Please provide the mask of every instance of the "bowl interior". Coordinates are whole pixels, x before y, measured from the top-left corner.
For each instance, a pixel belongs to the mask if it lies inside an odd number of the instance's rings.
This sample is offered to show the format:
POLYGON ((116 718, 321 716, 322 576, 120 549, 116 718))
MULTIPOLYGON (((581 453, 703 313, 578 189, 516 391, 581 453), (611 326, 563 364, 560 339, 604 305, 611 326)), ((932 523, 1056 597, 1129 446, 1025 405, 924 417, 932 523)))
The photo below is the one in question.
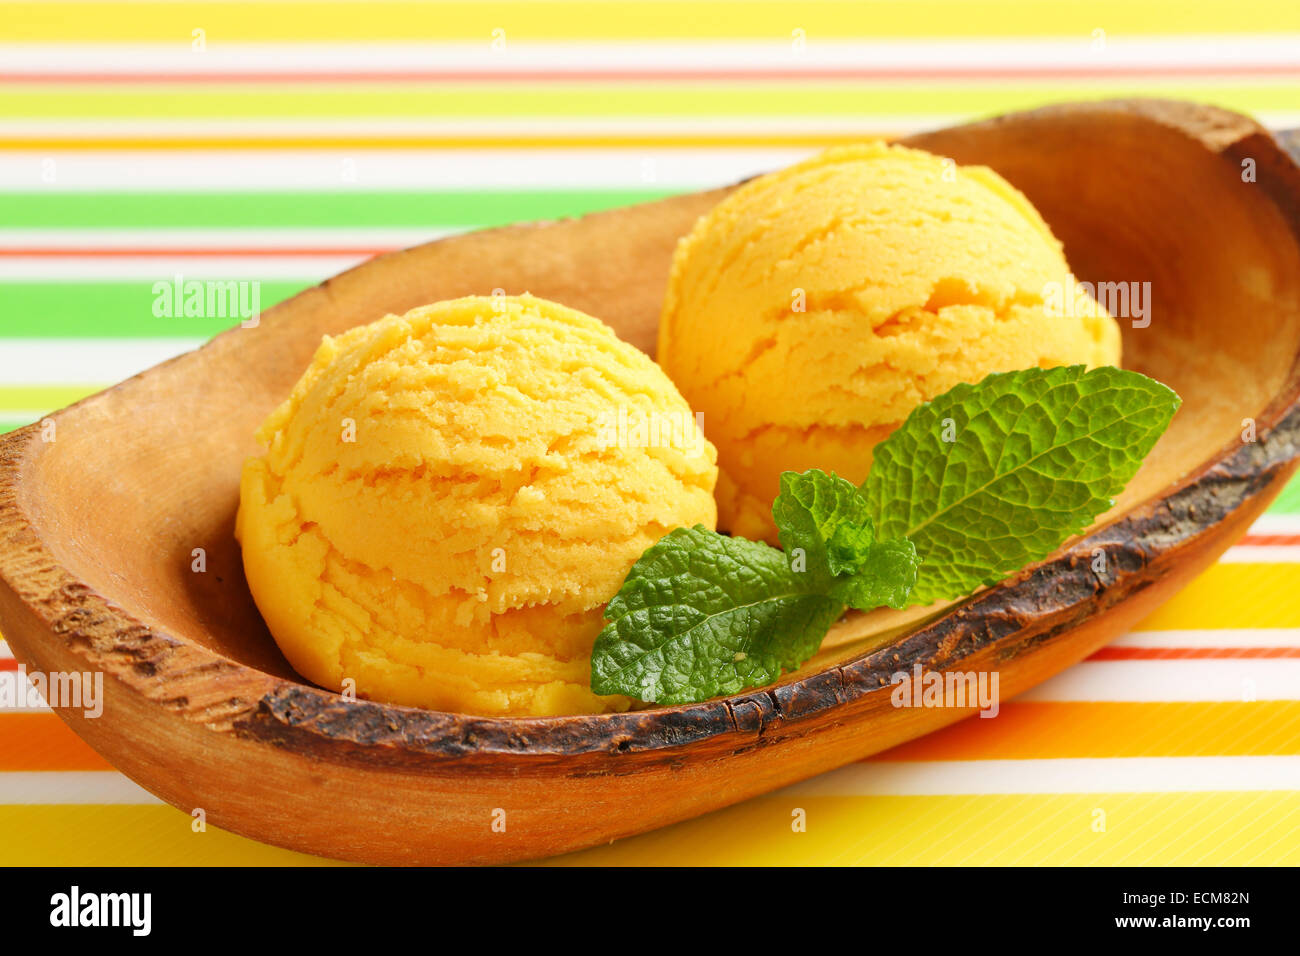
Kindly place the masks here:
MULTIPOLYGON (((467 294, 532 292, 598 315, 638 346, 651 351, 662 293, 675 240, 725 192, 715 191, 562 223, 517 227, 448 240, 376 259, 268 312, 256 328, 232 330, 205 347, 59 414, 55 441, 39 444, 34 452, 42 480, 25 482, 20 499, 51 553, 69 572, 147 625, 288 680, 298 680, 273 643, 248 593, 233 532, 241 461, 259 450, 251 434, 303 371, 321 336, 432 301, 467 294), (192 571, 197 549, 203 549, 206 572, 192 571)), ((1185 406, 1117 507, 1118 511, 1146 499, 1216 456, 1283 389, 1300 348, 1300 245, 1263 185, 1243 180, 1241 167, 1182 133, 1142 117, 1100 110, 1065 116, 1034 114, 917 137, 912 142, 965 163, 989 164, 1028 194, 1061 240, 1081 280, 1150 284, 1150 325, 1124 321, 1124 364, 1175 387, 1185 406)), ((900 622, 885 615, 840 625, 853 640, 900 622)), ((855 653, 853 641, 839 640, 807 667, 855 653)))

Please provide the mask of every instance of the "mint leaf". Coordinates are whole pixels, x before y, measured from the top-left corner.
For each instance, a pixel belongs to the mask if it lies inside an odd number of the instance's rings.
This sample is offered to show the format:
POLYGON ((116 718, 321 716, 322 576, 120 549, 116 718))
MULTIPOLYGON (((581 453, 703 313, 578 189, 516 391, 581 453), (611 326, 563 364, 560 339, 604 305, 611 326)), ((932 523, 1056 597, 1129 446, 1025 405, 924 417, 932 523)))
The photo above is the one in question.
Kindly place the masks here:
POLYGON ((793 558, 796 549, 802 549, 807 559, 807 572, 828 579, 836 575, 854 573, 874 540, 874 531, 867 502, 856 486, 843 478, 815 469, 800 473, 788 471, 780 476, 780 490, 772 509, 781 544, 788 558, 793 558))
POLYGON ((865 611, 884 606, 900 609, 908 605, 910 595, 915 585, 921 560, 913 543, 905 538, 879 542, 872 545, 856 574, 835 580, 830 590, 831 595, 848 606, 865 611))
POLYGON ((841 601, 809 590, 807 577, 790 571, 782 552, 765 544, 724 536, 699 525, 672 531, 643 553, 604 612, 608 623, 595 642, 591 662, 592 689, 599 694, 622 694, 651 702, 671 704, 699 701, 776 681, 784 670, 793 670, 815 653, 831 624, 844 611, 841 601))
POLYGON ((955 599, 1047 556, 1071 535, 1081 531, 1112 504, 1166 428, 1181 401, 1171 389, 1140 374, 1109 367, 1086 371, 1083 365, 992 374, 976 385, 960 385, 914 410, 903 424, 875 449, 872 468, 863 488, 880 537, 910 539, 924 559, 909 603, 955 599))
POLYGON ((800 473, 784 472, 780 480, 780 492, 772 507, 779 538, 792 571, 809 576, 809 587, 863 611, 884 605, 903 607, 915 582, 918 563, 915 547, 905 539, 877 543, 868 501, 854 484, 836 475, 814 469, 800 473))

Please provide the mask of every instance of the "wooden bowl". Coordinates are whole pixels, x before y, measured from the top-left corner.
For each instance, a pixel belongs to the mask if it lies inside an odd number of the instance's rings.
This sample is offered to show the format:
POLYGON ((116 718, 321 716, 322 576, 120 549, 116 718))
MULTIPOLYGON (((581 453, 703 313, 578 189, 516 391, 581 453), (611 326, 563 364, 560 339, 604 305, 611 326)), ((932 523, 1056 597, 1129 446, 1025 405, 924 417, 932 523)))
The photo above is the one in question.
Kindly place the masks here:
POLYGON ((1246 117, 1198 105, 1137 101, 1061 106, 911 138, 911 143, 966 163, 989 164, 1027 193, 1064 243, 1083 280, 1152 282, 1151 326, 1124 329, 1126 364, 1173 386, 1185 401, 1173 425, 1115 509, 1089 533, 1040 563, 927 621, 877 615, 846 619, 815 661, 775 686, 704 703, 613 715, 501 720, 346 700, 297 678, 279 653, 248 594, 232 529, 241 462, 257 450, 252 431, 303 371, 321 336, 417 305, 471 293, 530 291, 602 317, 636 345, 651 350, 673 244, 727 191, 706 192, 557 223, 523 225, 445 240, 372 260, 267 312, 257 328, 240 329, 54 415, 54 442, 30 425, 0 442, 0 625, 19 659, 34 671, 105 671, 105 710, 98 720, 64 709, 62 717, 116 767, 171 804, 257 840, 333 857, 385 863, 503 862, 577 849, 678 821, 834 768, 951 723, 971 711, 891 707, 889 674, 912 668, 998 671, 1005 698, 1073 664, 1133 625, 1215 559, 1257 517, 1295 468, 1300 425, 1300 172, 1273 138, 1246 117), (206 573, 190 570, 194 548, 206 549, 206 573), (1243 419, 1254 419, 1258 442, 1242 441, 1243 419), (1107 555, 1107 571, 1092 571, 1097 548, 1107 555), (506 811, 505 833, 492 829, 497 809, 506 811))

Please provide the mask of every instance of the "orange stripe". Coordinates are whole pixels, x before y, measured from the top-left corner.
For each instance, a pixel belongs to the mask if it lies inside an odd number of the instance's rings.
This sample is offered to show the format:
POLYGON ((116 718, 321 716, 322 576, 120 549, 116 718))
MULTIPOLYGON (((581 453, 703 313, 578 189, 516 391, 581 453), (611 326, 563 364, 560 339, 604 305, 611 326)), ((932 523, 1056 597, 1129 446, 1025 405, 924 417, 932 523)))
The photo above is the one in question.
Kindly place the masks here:
POLYGON ((62 720, 52 713, 8 713, 0 716, 0 771, 100 771, 113 769, 109 763, 79 738, 62 720))
POLYGON ((1248 534, 1237 542, 1241 545, 1266 546, 1300 546, 1300 535, 1296 534, 1248 534))
MULTIPOLYGON (((869 760, 911 761, 1183 756, 1300 755, 1300 701, 1214 702, 1069 702, 1012 701, 1003 703, 996 719, 974 717, 876 756, 869 760)), ((0 716, 0 771, 67 770, 103 770, 112 768, 53 713, 11 713, 0 716)))
POLYGON ((58 247, 0 248, 0 258, 65 258, 184 257, 284 257, 337 256, 376 256, 398 250, 398 246, 383 248, 337 247, 249 247, 243 248, 221 247, 102 247, 94 248, 58 247))
POLYGON ((1070 702, 1012 701, 1003 703, 996 718, 973 717, 875 756, 868 760, 909 761, 1133 757, 1146 756, 1209 756, 1300 755, 1300 701, 1210 702, 1070 702))
POLYGON ((1205 659, 1280 658, 1300 658, 1300 647, 1150 647, 1111 646, 1102 648, 1090 656, 1087 660, 1098 661, 1205 659))

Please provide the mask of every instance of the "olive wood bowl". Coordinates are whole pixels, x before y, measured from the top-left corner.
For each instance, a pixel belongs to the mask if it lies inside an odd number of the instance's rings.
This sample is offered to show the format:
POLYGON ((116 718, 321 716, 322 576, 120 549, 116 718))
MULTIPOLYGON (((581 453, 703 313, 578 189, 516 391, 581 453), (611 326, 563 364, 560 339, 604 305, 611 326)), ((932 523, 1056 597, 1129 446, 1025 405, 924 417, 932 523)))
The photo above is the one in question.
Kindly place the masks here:
POLYGON ((280 655, 249 595, 233 530, 242 460, 259 451, 252 432, 302 373, 322 336, 433 301, 471 294, 532 292, 599 316, 635 345, 652 350, 673 245, 727 190, 710 191, 560 222, 527 224, 455 237, 373 259, 268 311, 256 328, 241 328, 51 416, 54 430, 31 425, 0 440, 0 629, 29 670, 105 673, 105 708, 98 720, 65 708, 60 715, 117 768, 167 802, 242 835, 311 853, 378 864, 498 862, 560 854, 686 819, 860 759, 970 715, 968 708, 894 708, 888 678, 900 669, 997 670, 1004 698, 1065 669, 1134 625, 1216 559, 1261 513, 1296 467, 1300 428, 1300 171, 1277 141, 1247 117, 1204 106, 1162 101, 1119 101, 1053 107, 912 137, 907 142, 964 163, 989 164, 1026 193, 1059 236, 1082 280, 1152 283, 1151 325, 1124 325, 1124 363, 1177 389, 1184 407, 1114 509, 1047 559, 949 608, 847 617, 811 663, 772 686, 702 703, 599 716, 489 718, 344 699, 299 678, 280 655), (206 549, 207 572, 191 571, 193 549, 206 549))

